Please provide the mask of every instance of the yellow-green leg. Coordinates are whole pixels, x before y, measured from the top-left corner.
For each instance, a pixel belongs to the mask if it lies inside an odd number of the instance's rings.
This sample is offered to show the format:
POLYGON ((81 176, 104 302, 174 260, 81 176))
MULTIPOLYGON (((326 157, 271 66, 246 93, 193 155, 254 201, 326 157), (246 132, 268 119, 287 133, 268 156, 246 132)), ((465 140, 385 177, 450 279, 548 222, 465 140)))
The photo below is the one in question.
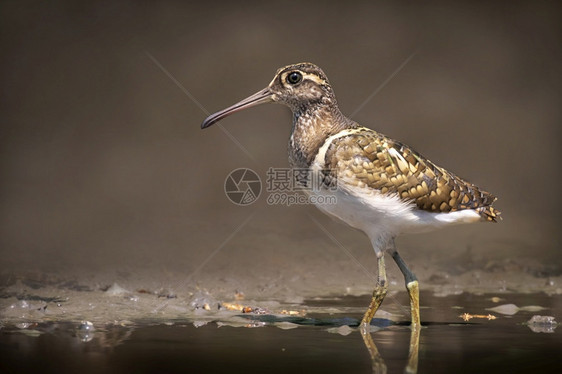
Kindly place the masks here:
POLYGON ((419 303, 419 286, 417 278, 415 275, 407 266, 396 250, 395 247, 392 252, 392 256, 404 276, 407 290, 409 295, 411 311, 412 328, 420 329, 421 324, 420 320, 419 303))
POLYGON ((410 300, 411 314, 412 328, 418 328, 421 326, 419 306, 419 285, 417 280, 413 280, 406 284, 410 300))
POLYGON ((372 295, 372 298, 369 306, 361 322, 360 330, 364 343, 370 354, 372 361, 373 369, 373 373, 385 374, 387 370, 386 366, 370 334, 370 324, 376 312, 380 306, 387 292, 387 282, 384 256, 384 252, 377 253, 378 267, 378 272, 377 283, 372 295))
MULTIPOLYGON (((421 328, 419 308, 419 285, 416 277, 410 269, 408 268, 392 243, 390 251, 394 259, 404 276, 407 290, 409 295, 411 311, 412 328, 409 347, 408 361, 404 371, 411 374, 417 373, 418 363, 419 341, 421 328)), ((363 339, 372 359, 372 365, 373 373, 377 373, 386 374, 387 368, 373 340, 369 329, 371 321, 382 302, 387 292, 387 282, 384 256, 384 252, 377 253, 378 267, 378 275, 376 287, 375 287, 369 307, 361 321, 360 330, 363 339)))
POLYGON ((387 292, 387 281, 386 274, 384 257, 384 253, 380 251, 380 254, 377 254, 378 266, 378 274, 377 283, 372 295, 372 298, 369 307, 366 312, 361 322, 361 327, 368 327, 376 312, 380 306, 387 292))
POLYGON ((411 315, 411 333, 409 349, 408 362, 405 368, 405 373, 417 373, 418 363, 419 341, 421 327, 419 305, 419 284, 415 275, 407 266, 394 247, 391 253, 393 258, 397 264, 404 276, 407 290, 409 295, 411 315))

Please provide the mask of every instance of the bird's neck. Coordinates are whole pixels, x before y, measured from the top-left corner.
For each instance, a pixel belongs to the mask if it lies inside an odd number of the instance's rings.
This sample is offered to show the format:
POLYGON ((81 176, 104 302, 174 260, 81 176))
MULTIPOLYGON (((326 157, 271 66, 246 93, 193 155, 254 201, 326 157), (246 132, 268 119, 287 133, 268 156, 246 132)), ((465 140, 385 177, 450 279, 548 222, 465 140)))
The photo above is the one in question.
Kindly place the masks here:
POLYGON ((293 109, 293 126, 291 136, 289 142, 289 161, 292 167, 299 168, 308 168, 314 160, 319 149, 325 142, 327 138, 347 128, 357 127, 356 123, 345 117, 340 111, 337 105, 327 105, 320 103, 319 104, 293 109))

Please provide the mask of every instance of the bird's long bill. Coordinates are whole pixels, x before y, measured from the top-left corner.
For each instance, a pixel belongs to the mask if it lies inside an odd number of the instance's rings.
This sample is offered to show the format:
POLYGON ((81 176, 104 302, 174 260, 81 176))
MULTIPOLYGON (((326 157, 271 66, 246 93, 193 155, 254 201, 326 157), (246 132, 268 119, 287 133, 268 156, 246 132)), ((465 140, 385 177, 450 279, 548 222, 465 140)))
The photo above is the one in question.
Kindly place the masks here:
POLYGON ((206 118, 202 124, 200 128, 204 129, 210 126, 224 118, 232 114, 247 108, 261 104, 273 101, 271 92, 268 87, 258 92, 225 109, 215 113, 206 118))

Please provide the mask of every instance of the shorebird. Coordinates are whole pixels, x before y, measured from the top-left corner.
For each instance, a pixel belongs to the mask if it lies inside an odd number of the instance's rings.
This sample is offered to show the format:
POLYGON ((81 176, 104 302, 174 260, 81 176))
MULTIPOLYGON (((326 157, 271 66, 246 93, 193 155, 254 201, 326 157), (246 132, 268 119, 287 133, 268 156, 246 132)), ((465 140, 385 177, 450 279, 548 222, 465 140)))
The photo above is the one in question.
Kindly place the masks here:
MULTIPOLYGON (((293 122, 288 149, 290 167, 304 169, 320 177, 322 182, 318 188, 306 191, 315 195, 335 194, 337 204, 317 205, 321 210, 362 231, 369 237, 377 257, 378 275, 370 304, 362 319, 360 326, 366 331, 385 296, 388 288, 385 267, 385 252, 390 254, 403 274, 410 300, 412 328, 419 329, 420 325, 418 280, 399 254, 394 241, 399 234, 421 232, 455 224, 483 221, 496 222, 501 212, 492 207, 496 197, 430 161, 406 145, 368 128, 362 126, 341 114, 332 88, 324 72, 316 65, 309 63, 299 63, 280 68, 271 82, 267 87, 234 105, 209 116, 200 126, 204 129, 231 114, 256 105, 270 102, 283 104, 289 107, 293 114, 293 122)), ((309 178, 297 182, 305 184, 309 178)))

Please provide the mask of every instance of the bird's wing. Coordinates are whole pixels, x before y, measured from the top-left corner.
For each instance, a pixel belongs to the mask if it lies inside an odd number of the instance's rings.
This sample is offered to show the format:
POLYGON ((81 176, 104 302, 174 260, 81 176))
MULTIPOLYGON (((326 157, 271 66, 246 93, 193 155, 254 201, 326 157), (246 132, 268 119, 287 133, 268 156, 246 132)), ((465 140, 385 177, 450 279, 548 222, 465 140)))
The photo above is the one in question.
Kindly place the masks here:
POLYGON ((491 206, 496 199, 493 195, 462 179, 450 172, 436 165, 405 145, 367 128, 360 128, 350 131, 349 135, 334 138, 325 155, 325 170, 338 180, 353 184, 359 187, 376 190, 383 194, 393 194, 399 196, 402 200, 414 203, 419 209, 430 212, 448 212, 466 209, 476 210, 486 221, 496 221, 500 212, 491 206))

